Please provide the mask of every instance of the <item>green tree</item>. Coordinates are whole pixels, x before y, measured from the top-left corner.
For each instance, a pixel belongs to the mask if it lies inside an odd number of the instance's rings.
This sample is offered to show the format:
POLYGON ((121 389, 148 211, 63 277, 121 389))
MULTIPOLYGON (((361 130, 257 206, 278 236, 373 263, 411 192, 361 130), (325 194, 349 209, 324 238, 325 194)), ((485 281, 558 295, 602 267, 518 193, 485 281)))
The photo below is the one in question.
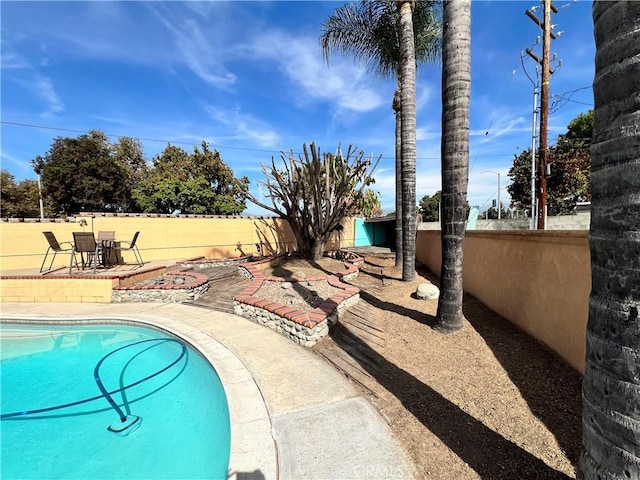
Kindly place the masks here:
MULTIPOLYGON (((330 51, 337 50, 346 55, 351 55, 360 63, 367 66, 373 72, 384 77, 395 76, 398 86, 392 104, 396 117, 396 262, 396 266, 403 264, 403 259, 402 170, 401 86, 403 54, 402 45, 403 33, 401 28, 400 15, 397 2, 389 0, 363 0, 345 4, 335 10, 334 14, 328 18, 322 26, 321 43, 324 56, 328 63, 330 51)), ((441 24, 438 17, 437 2, 431 1, 412 2, 413 50, 414 61, 423 62, 434 61, 439 57, 440 49, 441 24)), ((415 199, 412 204, 415 209, 415 199)), ((413 240, 415 247, 415 236, 413 240)))
POLYGON ((133 197, 143 211, 171 213, 177 211, 186 214, 234 215, 242 212, 246 208, 242 196, 242 191, 248 183, 247 178, 237 179, 233 176, 233 172, 222 160, 217 150, 211 151, 205 141, 201 148, 194 147, 194 153, 190 154, 180 147, 168 145, 161 154, 154 156, 152 169, 148 172, 147 177, 139 182, 133 193, 133 197))
MULTIPOLYGON (((497 205, 496 207, 495 205, 488 208, 483 215, 485 218, 490 219, 498 219, 498 214, 497 205)), ((503 207, 505 206, 501 206, 501 209, 500 216, 502 219, 507 218, 508 214, 509 214, 508 210, 503 207)))
MULTIPOLYGON (((574 210, 577 202, 590 201, 591 196, 590 185, 590 149, 593 124, 593 110, 579 115, 568 124, 566 133, 559 135, 557 144, 549 148, 548 158, 550 167, 550 174, 547 178, 547 192, 548 214, 553 215, 564 215, 571 214, 574 210)), ((531 202, 531 149, 527 149, 518 156, 514 157, 514 162, 508 174, 512 183, 506 188, 512 199, 512 205, 517 208, 530 210, 531 202)))
POLYGON ((580 114, 569 122, 567 129, 567 133, 561 136, 568 140, 581 141, 590 146, 593 134, 594 110, 588 110, 588 111, 580 114))
MULTIPOLYGON (((531 160, 532 150, 529 148, 521 153, 520 155, 514 156, 513 164, 508 173, 511 183, 507 186, 507 190, 511 198, 511 206, 531 213, 530 208, 532 204, 531 187, 531 160)), ((550 196, 548 190, 546 195, 550 196)))
POLYGON ((419 211, 421 218, 423 222, 436 222, 440 221, 440 206, 442 195, 442 191, 438 191, 432 196, 427 195, 423 196, 419 203, 419 211))
POLYGON ((440 293, 436 317, 436 327, 439 331, 447 333, 461 329, 463 324, 462 306, 463 296, 462 268, 463 264, 463 249, 466 215, 469 156, 469 110, 471 77, 470 18, 470 0, 448 0, 444 2, 443 23, 442 124, 441 156, 442 160, 442 262, 440 278, 440 293))
MULTIPOLYGON (((36 218, 40 217, 40 213, 39 190, 37 181, 32 179, 25 179, 17 183, 15 181, 15 177, 6 170, 2 169, 0 173, 0 183, 1 187, 0 204, 0 213, 2 217, 21 218, 36 218)), ((53 216, 48 205, 45 202, 44 209, 45 216, 53 216)))
POLYGON ((0 215, 5 218, 14 216, 16 199, 16 187, 15 178, 8 170, 2 169, 0 172, 0 215))
POLYGON ((128 173, 123 164, 114 158, 112 146, 103 132, 95 130, 75 138, 57 137, 44 157, 38 156, 32 162, 35 172, 41 174, 43 194, 56 215, 67 215, 83 211, 122 211, 130 200, 130 192, 128 188, 128 173))
POLYGON ((144 180, 149 174, 149 165, 144 157, 142 144, 140 140, 129 137, 120 137, 115 145, 113 145, 114 155, 114 159, 122 165, 127 173, 123 180, 127 191, 127 200, 123 206, 124 211, 133 212, 141 211, 141 207, 138 205, 133 196, 133 192, 138 184, 144 180))
POLYGON ((363 191, 361 196, 357 196, 354 210, 354 214, 363 216, 367 218, 372 217, 377 217, 382 215, 382 205, 381 205, 379 193, 371 189, 368 188, 363 191))
POLYGON ((591 142, 586 143, 582 141, 575 142, 562 137, 557 144, 549 149, 550 175, 547 179, 547 195, 549 214, 554 215, 567 215, 573 213, 578 202, 591 201, 591 193, 590 170, 591 162, 589 150, 591 142))
POLYGON ((638 86, 640 75, 640 31, 638 27, 640 16, 640 1, 596 1, 592 9, 596 50, 593 88, 595 104, 592 153, 592 213, 589 240, 591 256, 592 287, 590 297, 586 341, 586 362, 583 383, 583 451, 578 467, 578 479, 640 479, 640 169, 640 98, 638 86))
POLYGON ((271 167, 261 166, 266 180, 259 182, 266 190, 266 198, 272 201, 270 205, 257 198, 246 189, 243 193, 248 200, 288 221, 297 242, 298 252, 302 255, 313 260, 318 260, 322 257, 325 243, 333 232, 339 229, 344 218, 355 213, 362 204, 365 188, 373 182, 372 174, 380 159, 374 165, 371 158, 365 158, 362 150, 349 146, 345 157, 339 146, 337 155, 326 153, 322 154, 313 141, 308 148, 303 144, 303 156, 295 157, 293 153, 281 155, 282 163, 277 165, 272 157, 271 167))
POLYGON ((21 218, 40 218, 39 190, 37 181, 32 179, 24 179, 16 184, 15 193, 15 211, 13 216, 21 218))

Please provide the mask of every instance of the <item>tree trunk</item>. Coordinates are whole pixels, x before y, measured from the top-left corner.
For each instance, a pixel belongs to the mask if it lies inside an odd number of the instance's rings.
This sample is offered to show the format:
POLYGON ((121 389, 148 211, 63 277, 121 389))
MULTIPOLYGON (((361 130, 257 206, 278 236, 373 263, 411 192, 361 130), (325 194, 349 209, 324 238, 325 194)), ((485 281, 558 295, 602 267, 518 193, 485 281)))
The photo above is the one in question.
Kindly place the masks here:
POLYGON ((312 261, 318 261, 322 259, 324 252, 324 243, 320 238, 315 238, 311 247, 310 256, 312 261))
POLYGON ((403 263, 403 250, 402 246, 403 238, 403 231, 402 202, 403 198, 402 191, 402 174, 401 127, 401 87, 398 81, 398 86, 394 94, 393 107, 395 115, 395 164, 396 168, 395 199, 396 212, 395 217, 396 240, 395 267, 401 267, 403 263))
POLYGON ((595 76, 593 87, 595 101, 591 167, 592 201, 589 239, 591 256, 592 288, 589 305, 586 345, 586 363, 583 384, 583 452, 578 465, 578 479, 640 479, 640 317, 638 313, 640 309, 640 87, 640 3, 633 1, 601 1, 593 4, 594 33, 596 45, 595 76))
POLYGON ((469 113, 470 91, 470 0, 444 1, 443 23, 442 130, 441 150, 442 172, 441 226, 442 248, 442 262, 440 280, 440 294, 437 312, 437 329, 443 332, 452 332, 462 328, 463 280, 462 276, 464 232, 465 228, 469 157, 469 113))
POLYGON ((416 181, 416 121, 415 98, 415 75, 416 67, 412 12, 414 2, 409 0, 400 0, 398 4, 400 11, 400 33, 401 55, 400 69, 401 99, 401 133, 402 177, 402 223, 403 239, 402 244, 403 264, 402 281, 412 281, 415 276, 415 245, 416 197, 415 193, 416 181))

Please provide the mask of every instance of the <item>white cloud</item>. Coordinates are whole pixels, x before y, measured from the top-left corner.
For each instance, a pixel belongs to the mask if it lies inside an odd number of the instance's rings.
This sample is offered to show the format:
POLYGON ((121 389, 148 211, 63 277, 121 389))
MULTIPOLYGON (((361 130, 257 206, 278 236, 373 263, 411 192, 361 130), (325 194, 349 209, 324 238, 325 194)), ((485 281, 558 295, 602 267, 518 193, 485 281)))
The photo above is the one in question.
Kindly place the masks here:
POLYGON ((433 125, 428 125, 420 127, 420 126, 416 128, 416 141, 435 141, 440 139, 441 135, 441 130, 435 130, 433 125))
POLYGON ((42 117, 49 117, 64 110, 65 109, 63 101, 56 92, 52 82, 49 78, 37 75, 33 83, 33 87, 36 94, 46 102, 48 107, 46 111, 42 113, 42 117))
POLYGON ((185 64, 191 70, 204 81, 219 88, 227 88, 236 82, 236 76, 224 67, 223 60, 221 53, 225 50, 223 45, 216 45, 216 36, 210 31, 205 32, 199 22, 194 19, 180 17, 176 18, 169 12, 163 12, 158 8, 148 7, 167 29, 173 38, 177 49, 178 56, 185 64))
POLYGON ((2 54, 0 57, 0 64, 3 71, 15 69, 26 69, 30 68, 29 63, 20 55, 16 52, 12 51, 6 44, 2 46, 2 54))
POLYGON ((256 143, 262 147, 267 147, 276 148, 279 141, 279 135, 269 124, 248 114, 243 114, 238 108, 234 109, 226 108, 222 109, 209 105, 204 105, 203 108, 215 122, 231 131, 229 135, 224 135, 225 138, 242 140, 256 143))
POLYGON ((12 155, 3 150, 0 150, 0 156, 2 167, 3 169, 7 169, 7 163, 11 163, 12 165, 20 170, 27 170, 29 166, 28 162, 12 155))
POLYGON ((242 48, 246 56, 253 59, 274 62, 277 68, 287 76, 289 80, 302 89, 296 101, 303 104, 306 98, 335 102, 337 112, 348 111, 361 113, 371 111, 390 102, 387 98, 383 98, 376 89, 372 88, 368 82, 369 78, 364 69, 355 65, 352 61, 348 61, 338 58, 332 60, 330 68, 323 62, 317 39, 309 37, 292 37, 283 32, 272 31, 254 39, 242 48))
POLYGON ((64 103, 58 94, 51 79, 47 76, 40 74, 37 69, 32 66, 27 59, 7 46, 3 46, 2 61, 2 69, 4 72, 5 79, 10 79, 20 85, 34 96, 43 100, 45 104, 45 108, 40 115, 44 117, 49 117, 64 110, 65 108, 64 103))
POLYGON ((434 91, 435 90, 433 85, 429 83, 424 83, 420 85, 417 85, 416 110, 419 111, 424 107, 432 100, 434 91))
POLYGON ((514 117, 503 116, 496 112, 493 117, 496 121, 492 121, 488 128, 476 129, 470 130, 470 136, 488 136, 492 139, 496 139, 503 136, 513 133, 531 131, 531 121, 520 116, 514 117))

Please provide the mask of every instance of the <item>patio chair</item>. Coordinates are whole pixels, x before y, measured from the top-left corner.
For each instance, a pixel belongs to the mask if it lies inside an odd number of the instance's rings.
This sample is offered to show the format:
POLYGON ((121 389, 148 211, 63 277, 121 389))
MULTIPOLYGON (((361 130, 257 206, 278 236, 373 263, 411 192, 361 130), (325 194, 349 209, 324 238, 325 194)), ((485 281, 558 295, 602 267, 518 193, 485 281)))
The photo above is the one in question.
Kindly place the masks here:
POLYGON ((59 243, 56 238, 53 232, 49 231, 44 231, 46 232, 42 232, 46 239, 49 245, 46 252, 40 269, 40 273, 49 273, 52 269, 55 258, 58 253, 67 253, 72 254, 73 248, 73 244, 70 242, 65 242, 59 243), (53 256, 50 263, 49 267, 46 269, 44 268, 48 255, 53 251, 53 256), (68 244, 68 247, 64 247, 62 246, 68 244))
POLYGON ((115 239, 115 231, 98 231, 97 238, 96 237, 97 242, 108 240, 106 241, 114 241, 115 239))
POLYGON ((113 248, 116 244, 115 235, 115 231, 98 231, 96 242, 102 247, 103 251, 103 263, 105 267, 119 263, 119 259, 118 256, 113 248))
POLYGON ((139 267, 143 267, 144 263, 136 243, 138 237, 140 232, 136 231, 131 241, 123 241, 117 242, 113 249, 120 252, 125 251, 132 251, 134 254, 137 263, 139 267))
POLYGON ((73 263, 74 261, 78 267, 78 263, 76 257, 76 253, 79 253, 81 257, 81 266, 83 270, 93 263, 93 272, 95 275, 98 262, 102 259, 102 247, 100 243, 97 243, 93 232, 73 232, 73 238, 74 238, 72 254, 72 258, 69 269, 69 275, 71 275, 73 263), (84 254, 87 255, 85 260, 84 254))

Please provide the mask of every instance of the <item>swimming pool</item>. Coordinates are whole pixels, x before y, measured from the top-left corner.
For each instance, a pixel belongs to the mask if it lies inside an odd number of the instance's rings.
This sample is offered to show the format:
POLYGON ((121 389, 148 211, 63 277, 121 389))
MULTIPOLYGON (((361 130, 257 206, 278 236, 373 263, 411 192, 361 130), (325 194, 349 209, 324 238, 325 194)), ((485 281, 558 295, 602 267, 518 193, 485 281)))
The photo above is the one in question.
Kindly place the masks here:
POLYGON ((216 372, 206 360, 182 341, 162 331, 144 327, 111 323, 96 325, 32 325, 3 323, 0 331, 1 379, 2 395, 0 409, 2 416, 1 477, 9 478, 226 478, 229 464, 230 440, 229 410, 223 387, 216 372))

